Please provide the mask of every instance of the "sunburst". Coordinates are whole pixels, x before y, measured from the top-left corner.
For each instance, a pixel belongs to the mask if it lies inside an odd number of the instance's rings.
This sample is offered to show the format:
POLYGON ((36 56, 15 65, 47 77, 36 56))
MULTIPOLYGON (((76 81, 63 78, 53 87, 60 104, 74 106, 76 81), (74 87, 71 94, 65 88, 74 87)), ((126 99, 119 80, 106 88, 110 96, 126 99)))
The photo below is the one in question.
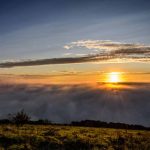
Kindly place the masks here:
POLYGON ((112 83, 116 83, 121 82, 121 73, 119 72, 110 72, 112 73, 108 73, 108 77, 107 82, 112 83))

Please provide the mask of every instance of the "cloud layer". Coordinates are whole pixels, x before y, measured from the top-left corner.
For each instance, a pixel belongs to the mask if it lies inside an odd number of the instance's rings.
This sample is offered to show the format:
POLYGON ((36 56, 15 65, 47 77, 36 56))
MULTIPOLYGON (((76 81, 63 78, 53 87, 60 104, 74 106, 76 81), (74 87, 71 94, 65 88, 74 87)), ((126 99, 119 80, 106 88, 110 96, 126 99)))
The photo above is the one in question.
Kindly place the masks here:
POLYGON ((55 122, 61 122, 65 123, 74 120, 82 120, 87 119, 108 121, 117 122, 123 122, 133 124, 141 124, 146 126, 150 126, 150 120, 149 116, 150 112, 150 103, 149 99, 150 95, 150 84, 133 84, 124 84, 121 89, 113 88, 109 88, 103 84, 100 84, 96 86, 84 85, 42 85, 38 86, 34 85, 0 84, 0 118, 4 117, 9 113, 14 113, 20 109, 24 109, 34 119, 47 118, 55 122))
POLYGON ((115 61, 117 58, 117 62, 122 62, 123 60, 126 61, 134 61, 149 62, 150 60, 150 46, 148 46, 140 44, 132 44, 115 42, 109 41, 91 40, 87 40, 85 41, 81 41, 73 42, 69 44, 64 46, 65 49, 82 48, 86 48, 91 50, 91 52, 90 54, 80 55, 82 56, 79 55, 75 57, 70 57, 43 59, 32 60, 20 61, 6 62, 0 63, 0 68, 5 68, 23 66, 32 66, 41 65, 56 64, 60 64, 79 63, 93 62, 110 61, 115 61))

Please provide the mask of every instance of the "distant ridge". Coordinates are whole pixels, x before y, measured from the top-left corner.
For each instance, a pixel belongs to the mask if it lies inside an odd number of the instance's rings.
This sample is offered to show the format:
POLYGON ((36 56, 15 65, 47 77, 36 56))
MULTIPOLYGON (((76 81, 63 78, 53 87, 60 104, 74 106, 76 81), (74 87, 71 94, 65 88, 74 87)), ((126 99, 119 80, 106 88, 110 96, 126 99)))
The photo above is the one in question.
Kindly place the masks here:
POLYGON ((73 121, 71 124, 71 125, 76 126, 91 127, 99 127, 110 128, 121 129, 125 129, 140 130, 150 130, 150 127, 147 127, 140 125, 127 124, 123 123, 118 123, 108 122, 110 123, 100 121, 88 120, 85 120, 81 121, 73 121))

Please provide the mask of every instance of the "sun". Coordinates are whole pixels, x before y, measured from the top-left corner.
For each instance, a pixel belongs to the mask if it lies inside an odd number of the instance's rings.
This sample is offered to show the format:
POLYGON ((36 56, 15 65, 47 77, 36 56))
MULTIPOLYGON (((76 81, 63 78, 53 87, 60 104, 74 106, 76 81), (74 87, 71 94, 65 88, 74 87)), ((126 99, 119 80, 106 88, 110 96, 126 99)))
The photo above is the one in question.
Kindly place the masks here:
POLYGON ((111 83, 117 83, 121 81, 121 75, 120 74, 122 73, 118 72, 110 72, 112 73, 108 73, 108 82, 111 83))

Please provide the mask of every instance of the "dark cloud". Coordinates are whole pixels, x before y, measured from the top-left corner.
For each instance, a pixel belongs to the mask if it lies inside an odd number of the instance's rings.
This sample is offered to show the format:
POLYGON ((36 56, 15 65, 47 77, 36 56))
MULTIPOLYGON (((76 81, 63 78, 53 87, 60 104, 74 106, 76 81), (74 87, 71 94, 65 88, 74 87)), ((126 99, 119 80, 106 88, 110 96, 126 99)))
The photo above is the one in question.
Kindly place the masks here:
POLYGON ((105 60, 116 58, 112 55, 86 55, 88 56, 78 57, 62 58, 56 58, 48 59, 32 60, 23 61, 15 62, 10 62, 0 63, 0 68, 18 67, 19 66, 34 66, 41 65, 56 64, 61 64, 76 63, 92 62, 96 61, 105 60))
POLYGON ((89 55, 81 57, 77 57, 63 58, 55 58, 49 59, 31 60, 15 62, 10 62, 0 63, 0 68, 8 68, 12 67, 27 66, 35 66, 44 65, 61 64, 78 63, 95 62, 103 61, 107 60, 111 60, 119 58, 120 59, 129 59, 129 58, 133 60, 134 61, 149 61, 150 56, 140 56, 142 57, 136 56, 131 56, 121 55, 124 54, 135 54, 140 53, 145 54, 149 53, 146 51, 142 51, 132 52, 125 50, 116 50, 118 51, 111 52, 107 54, 103 54, 89 55))
POLYGON ((47 118, 55 122, 69 122, 73 120, 83 120, 85 119, 100 120, 118 122, 123 122, 133 124, 141 124, 146 126, 150 126, 150 120, 149 116, 150 112, 150 103, 149 99, 150 95, 150 84, 144 84, 134 83, 130 84, 126 83, 122 84, 123 87, 121 89, 115 88, 109 88, 103 84, 99 84, 95 86, 85 85, 31 85, 16 85, 7 84, 0 85, 0 116, 1 118, 5 117, 7 113, 14 113, 18 110, 23 109, 30 114, 33 119, 47 118))
POLYGON ((117 50, 116 50, 111 53, 120 54, 128 54, 126 55, 131 54, 143 54, 141 55, 146 54, 148 54, 149 56, 150 52, 150 47, 145 47, 141 48, 134 48, 122 49, 124 48, 117 50))

